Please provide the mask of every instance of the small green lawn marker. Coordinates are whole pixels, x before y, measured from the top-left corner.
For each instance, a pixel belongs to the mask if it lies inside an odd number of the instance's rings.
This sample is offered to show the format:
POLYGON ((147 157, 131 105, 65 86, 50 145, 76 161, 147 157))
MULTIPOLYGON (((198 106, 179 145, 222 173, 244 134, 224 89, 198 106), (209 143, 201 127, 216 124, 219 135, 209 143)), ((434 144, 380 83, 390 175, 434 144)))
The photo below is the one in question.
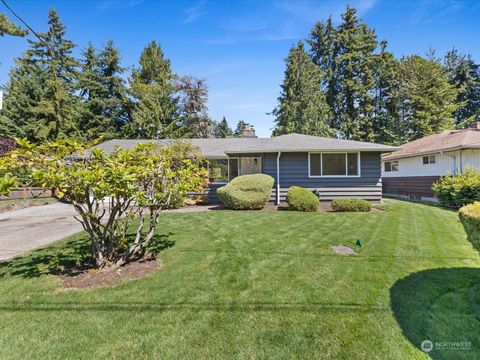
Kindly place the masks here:
POLYGON ((360 239, 357 239, 355 243, 355 246, 357 253, 360 249, 361 251, 362 245, 360 239))

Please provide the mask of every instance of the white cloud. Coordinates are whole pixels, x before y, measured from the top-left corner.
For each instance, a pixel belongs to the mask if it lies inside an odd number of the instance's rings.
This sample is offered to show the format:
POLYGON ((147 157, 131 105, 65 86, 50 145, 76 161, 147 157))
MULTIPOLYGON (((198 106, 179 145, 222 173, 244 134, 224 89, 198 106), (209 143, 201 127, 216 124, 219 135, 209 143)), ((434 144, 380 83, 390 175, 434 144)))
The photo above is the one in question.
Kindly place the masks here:
POLYGON ((142 0, 130 0, 126 1, 118 0, 106 0, 108 1, 103 1, 99 3, 98 7, 98 11, 101 13, 107 11, 122 9, 126 9, 134 7, 142 3, 144 1, 142 0))
POLYGON ((185 16, 183 20, 181 22, 185 24, 194 22, 194 21, 207 14, 207 12, 205 9, 205 1, 201 0, 203 1, 198 1, 196 4, 189 8, 185 11, 185 16))

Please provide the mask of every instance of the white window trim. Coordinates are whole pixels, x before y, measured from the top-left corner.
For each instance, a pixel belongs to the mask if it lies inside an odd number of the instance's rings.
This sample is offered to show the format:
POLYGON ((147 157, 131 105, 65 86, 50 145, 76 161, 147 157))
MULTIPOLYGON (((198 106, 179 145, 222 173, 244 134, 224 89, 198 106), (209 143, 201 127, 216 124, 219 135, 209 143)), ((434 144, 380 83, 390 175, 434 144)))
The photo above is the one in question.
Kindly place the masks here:
POLYGON ((325 151, 321 152, 308 152, 308 177, 311 178, 357 178, 361 177, 361 153, 357 151, 325 151), (357 154, 358 175, 348 175, 348 161, 346 161, 345 168, 345 175, 323 175, 323 155, 321 155, 325 153, 327 154, 331 153, 338 154, 345 154, 346 157, 348 153, 349 154, 357 154), (320 169, 321 175, 311 175, 311 154, 320 154, 320 169))
POLYGON ((390 161, 385 161, 383 165, 384 165, 384 167, 383 169, 385 173, 398 172, 399 170, 399 161, 397 160, 388 160, 390 161), (386 168, 386 163, 390 163, 391 166, 391 170, 392 168, 393 163, 396 163, 397 167, 397 170, 393 170, 387 171, 386 168))
POLYGON ((422 158, 422 164, 423 166, 430 165, 435 165, 437 162, 437 158, 436 154, 431 154, 433 155, 423 155, 422 158), (428 159, 428 163, 423 163, 423 158, 424 158, 427 157, 428 159), (431 157, 433 156, 435 160, 434 162, 430 162, 430 157, 431 157))

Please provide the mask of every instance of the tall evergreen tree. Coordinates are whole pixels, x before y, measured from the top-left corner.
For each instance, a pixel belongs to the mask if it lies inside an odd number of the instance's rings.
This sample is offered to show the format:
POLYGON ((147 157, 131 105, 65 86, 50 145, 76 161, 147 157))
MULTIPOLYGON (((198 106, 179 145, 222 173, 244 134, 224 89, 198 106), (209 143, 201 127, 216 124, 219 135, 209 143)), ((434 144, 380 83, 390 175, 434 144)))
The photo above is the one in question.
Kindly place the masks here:
POLYGON ((393 93, 396 101, 398 129, 397 144, 413 140, 454 127, 455 119, 453 115, 460 105, 456 101, 459 90, 449 83, 445 70, 437 61, 425 59, 417 55, 401 58, 399 63, 397 84, 393 93))
POLYGON ((82 72, 80 78, 79 85, 83 101, 82 105, 81 118, 79 126, 80 132, 85 139, 90 140, 102 136, 106 138, 111 138, 120 132, 122 126, 126 121, 125 108, 123 104, 126 94, 125 82, 121 76, 124 70, 120 65, 119 49, 115 48, 113 42, 109 41, 99 54, 90 42, 88 46, 83 52, 82 72))
POLYGON ((197 138, 208 138, 212 136, 212 122, 209 117, 207 104, 208 98, 208 88, 204 79, 200 79, 190 76, 185 76, 178 79, 179 102, 180 110, 180 115, 183 127, 182 132, 184 137, 197 138))
POLYGON ((243 131, 245 124, 246 123, 242 120, 239 120, 234 131, 233 135, 238 138, 243 137, 243 131))
POLYGON ((75 46, 71 41, 64 38, 67 28, 61 23, 57 11, 50 9, 48 19, 50 27, 47 33, 39 33, 41 40, 37 41, 29 41, 32 48, 26 51, 31 55, 31 59, 39 64, 44 70, 46 75, 45 90, 42 98, 33 110, 37 115, 35 140, 41 141, 77 135, 76 122, 78 117, 77 110, 78 103, 75 94, 75 78, 78 64, 72 55, 72 51, 75 46))
POLYGON ((457 126, 463 127, 467 126, 469 122, 480 120, 480 65, 476 64, 470 55, 462 54, 454 49, 447 53, 444 59, 444 65, 446 68, 450 84, 454 85, 459 90, 456 101, 462 104, 454 113, 457 126))
POLYGON ((10 70, 8 82, 5 89, 5 97, 2 110, 0 112, 0 138, 11 137, 27 138, 32 141, 36 139, 38 116, 34 109, 44 96, 45 91, 44 84, 46 80, 46 75, 44 70, 36 63, 29 60, 30 58, 27 54, 23 54, 22 57, 15 60, 15 66, 10 70))
POLYGON ((55 10, 50 10, 48 20, 50 27, 47 33, 38 33, 41 40, 33 41, 29 40, 30 47, 22 57, 16 61, 16 67, 11 72, 11 78, 6 88, 5 112, 1 115, 9 132, 16 136, 24 136, 35 142, 63 137, 76 136, 77 104, 77 98, 75 94, 75 81, 77 63, 71 54, 74 45, 71 41, 64 39, 65 27, 61 22, 55 10))
POLYGON ((19 27, 14 23, 10 21, 6 15, 2 13, 0 13, 0 36, 10 35, 11 36, 18 36, 22 37, 27 35, 29 31, 25 30, 24 30, 19 27))
POLYGON ((223 118, 220 122, 216 123, 214 127, 213 132, 215 138, 228 138, 233 137, 233 131, 230 127, 224 115, 223 118))
POLYGON ((392 144, 395 143, 398 132, 398 125, 396 121, 396 113, 395 100, 393 94, 397 74, 398 62, 390 52, 386 51, 386 41, 380 42, 381 50, 379 54, 375 56, 374 61, 375 65, 373 69, 374 93, 374 108, 372 128, 370 134, 370 140, 376 142, 392 144))
POLYGON ((175 94, 176 90, 174 79, 169 60, 164 58, 164 54, 159 44, 152 40, 143 51, 140 57, 139 64, 139 68, 134 69, 129 80, 130 88, 130 94, 133 99, 131 118, 133 119, 129 125, 129 135, 133 137, 156 138, 173 138, 181 136, 181 125, 178 120, 177 101, 175 94))
POLYGON ((342 16, 342 22, 338 27, 334 27, 331 19, 316 24, 311 32, 309 41, 312 59, 325 72, 321 84, 326 93, 326 98, 333 115, 332 125, 338 132, 341 137, 348 139, 374 141, 378 138, 378 134, 374 132, 375 124, 376 101, 375 97, 377 92, 375 76, 380 77, 374 73, 379 68, 379 60, 386 58, 386 51, 377 40, 374 30, 370 28, 357 17, 355 9, 347 6, 347 10, 342 16), (384 56, 378 56, 382 51, 384 56))
POLYGON ((275 127, 272 134, 276 136, 291 133, 297 133, 321 136, 334 136, 334 131, 329 125, 329 119, 331 116, 325 95, 319 85, 322 79, 321 69, 314 64, 304 48, 303 42, 299 41, 296 46, 292 46, 285 61, 286 67, 281 95, 278 99, 278 105, 272 112, 275 117, 275 127))

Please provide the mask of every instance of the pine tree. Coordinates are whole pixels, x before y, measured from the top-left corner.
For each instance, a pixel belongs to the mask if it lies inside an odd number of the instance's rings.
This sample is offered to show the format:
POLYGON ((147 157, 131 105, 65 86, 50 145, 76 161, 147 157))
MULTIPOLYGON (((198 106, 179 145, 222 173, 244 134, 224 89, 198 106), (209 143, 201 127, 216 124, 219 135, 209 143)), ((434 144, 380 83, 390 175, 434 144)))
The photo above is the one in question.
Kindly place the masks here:
POLYGON ((380 54, 376 55, 375 60, 375 65, 373 69, 374 89, 374 103, 373 126, 370 133, 370 141, 388 144, 394 144, 398 135, 398 125, 396 121, 396 110, 393 94, 397 74, 398 62, 394 57, 393 54, 385 50, 387 45, 385 41, 380 42, 381 49, 380 54))
POLYGON ((32 48, 26 51, 30 56, 32 61, 37 62, 46 74, 45 91, 40 101, 34 106, 33 111, 37 116, 35 128, 34 140, 38 141, 49 140, 64 137, 71 137, 77 135, 76 123, 77 119, 77 98, 74 93, 77 62, 72 55, 72 51, 75 46, 71 41, 64 39, 66 28, 60 21, 56 11, 52 9, 49 12, 49 22, 50 27, 48 33, 40 33, 40 41, 29 41, 32 48))
POLYGON ((208 109, 207 105, 208 97, 208 88, 204 79, 200 79, 190 76, 186 76, 178 78, 178 85, 180 112, 183 127, 182 132, 183 137, 196 138, 208 138, 212 136, 212 122, 208 115, 208 109))
POLYGON ((177 100, 175 96, 176 88, 169 60, 165 59, 160 45, 153 41, 144 49, 140 57, 139 64, 139 68, 133 70, 129 81, 130 85, 130 95, 133 99, 132 109, 131 114, 132 120, 129 125, 129 135, 133 137, 156 138, 173 138, 181 136, 177 110, 177 100))
POLYGON ((10 21, 6 15, 2 13, 0 13, 0 36, 10 35, 11 36, 18 36, 22 37, 27 35, 29 31, 25 30, 24 30, 19 27, 14 23, 10 21))
POLYGON ((380 82, 381 75, 375 74, 376 70, 384 67, 378 61, 383 59, 387 60, 386 51, 377 40, 374 30, 369 27, 357 17, 355 9, 347 6, 347 10, 342 16, 342 22, 338 27, 334 27, 331 19, 316 24, 311 32, 309 42, 311 49, 310 54, 314 62, 322 69, 324 74, 320 84, 326 94, 326 100, 329 105, 333 118, 330 125, 337 130, 338 135, 347 139, 370 141, 376 140, 379 136, 375 131, 376 125, 375 113, 378 112, 376 95, 380 92, 376 87, 380 82))
POLYGON ((38 116, 34 111, 35 106, 39 103, 44 96, 45 91, 44 86, 46 79, 45 71, 36 63, 29 60, 30 58, 26 53, 20 58, 15 60, 15 66, 10 70, 8 82, 5 89, 5 97, 2 111, 0 111, 0 138, 8 137, 13 138, 13 137, 26 138, 32 141, 36 139, 38 116))
POLYGON ((238 138, 243 137, 243 131, 245 124, 246 123, 242 120, 239 120, 239 121, 236 126, 234 133, 233 132, 234 137, 238 138))
POLYGON ((54 9, 49 11, 49 21, 50 27, 48 33, 39 33, 41 40, 37 41, 29 41, 30 47, 16 62, 16 66, 10 71, 10 80, 6 87, 6 96, 2 118, 1 131, 12 136, 25 137, 34 142, 38 142, 51 139, 76 136, 77 104, 77 98, 74 93, 75 89, 75 81, 77 63, 71 54, 74 44, 70 41, 64 39, 65 29, 54 9))
POLYGON ((128 121, 128 115, 125 106, 127 91, 125 81, 122 76, 125 70, 121 65, 120 50, 114 46, 113 40, 109 40, 103 49, 100 54, 100 70, 105 88, 106 86, 105 107, 104 112, 106 117, 110 118, 110 133, 106 132, 107 137, 108 136, 119 133, 128 121))
POLYGON ((286 65, 285 75, 277 107, 272 112, 275 117, 275 121, 276 125, 273 132, 274 136, 292 133, 297 133, 321 136, 334 136, 334 131, 329 125, 329 119, 331 115, 326 100, 325 95, 319 85, 322 79, 322 74, 320 69, 314 64, 304 48, 303 42, 299 41, 296 46, 292 46, 285 61, 286 65))
POLYGON ((416 55, 400 59, 398 70, 398 80, 393 95, 395 99, 397 111, 398 133, 397 142, 401 143, 417 139, 447 129, 453 128, 455 123, 454 112, 462 105, 456 102, 458 91, 455 87, 449 83, 445 70, 437 61, 426 59, 416 55))
POLYGON ((456 120, 456 125, 462 127, 467 126, 470 122, 480 120, 480 65, 476 64, 470 55, 462 54, 454 49, 447 53, 444 59, 444 65, 446 68, 450 84, 454 85, 458 91, 457 102, 463 104, 453 113, 456 120))
POLYGON ((213 132, 215 138, 229 138, 233 137, 233 132, 224 116, 221 122, 216 123, 214 127, 213 132))
POLYGON ((108 139, 113 137, 120 132, 123 125, 126 121, 125 109, 123 103, 126 96, 126 90, 125 83, 121 76, 124 70, 120 65, 119 49, 115 48, 112 41, 109 41, 99 54, 90 42, 88 46, 83 52, 82 72, 80 77, 79 86, 83 100, 82 107, 81 118, 79 126, 80 132, 85 140, 89 140, 97 138, 101 136, 108 139))

